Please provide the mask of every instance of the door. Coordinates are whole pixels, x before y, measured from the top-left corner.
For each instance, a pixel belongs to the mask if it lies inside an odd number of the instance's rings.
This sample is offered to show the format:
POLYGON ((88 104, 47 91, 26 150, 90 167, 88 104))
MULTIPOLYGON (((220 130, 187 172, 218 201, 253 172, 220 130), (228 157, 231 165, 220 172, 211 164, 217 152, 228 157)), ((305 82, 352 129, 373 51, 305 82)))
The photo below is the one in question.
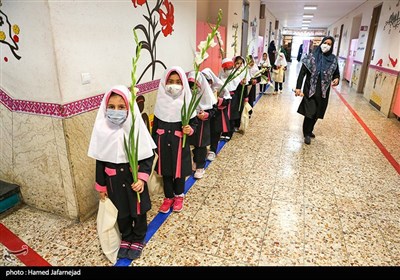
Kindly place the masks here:
MULTIPOLYGON (((210 47, 208 50, 209 57, 201 64, 200 69, 201 71, 205 68, 210 68, 217 76, 221 67, 221 63, 223 58, 221 54, 219 45, 218 44, 214 47, 210 47)), ((207 39, 207 35, 212 31, 207 23, 198 21, 196 29, 196 51, 198 51, 197 47, 201 41, 205 41, 207 39)), ((224 43, 226 41, 226 27, 220 26, 218 30, 224 43)), ((214 27, 216 25, 211 24, 211 27, 214 27)), ((217 42, 217 38, 214 38, 214 41, 217 42)), ((223 47, 225 53, 225 44, 223 47)))
POLYGON ((344 70, 344 79, 348 81, 346 82, 350 82, 351 81, 352 71, 353 62, 355 57, 358 44, 358 39, 352 39, 351 42, 347 57, 346 62, 346 64, 344 70))

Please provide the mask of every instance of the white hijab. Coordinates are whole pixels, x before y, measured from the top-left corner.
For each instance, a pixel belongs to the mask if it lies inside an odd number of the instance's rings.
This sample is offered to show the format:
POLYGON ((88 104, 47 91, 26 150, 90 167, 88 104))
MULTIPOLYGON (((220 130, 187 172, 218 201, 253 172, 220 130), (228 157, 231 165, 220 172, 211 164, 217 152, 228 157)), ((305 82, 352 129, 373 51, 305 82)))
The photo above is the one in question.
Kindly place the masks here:
MULTIPOLYGON (((97 160, 114 163, 116 164, 129 162, 126 153, 124 145, 124 137, 128 140, 129 134, 132 124, 132 117, 130 112, 129 103, 131 99, 131 94, 128 88, 122 85, 118 85, 111 88, 104 96, 101 102, 94 125, 89 146, 88 156, 97 160), (124 99, 128 110, 128 116, 125 122, 120 125, 116 125, 110 122, 106 117, 106 111, 109 98, 112 93, 117 93, 124 99)), ((138 106, 135 101, 134 105, 135 123, 135 131, 134 129, 135 140, 139 134, 138 146, 138 160, 142 160, 151 157, 156 146, 141 116, 138 106)))
MULTIPOLYGON (((166 69, 163 76, 160 80, 158 91, 155 104, 154 115, 159 119, 165 122, 178 122, 182 121, 181 114, 181 110, 185 99, 186 103, 187 110, 192 96, 187 77, 184 71, 181 67, 177 66, 173 66, 167 69, 166 69), (178 73, 182 82, 183 88, 181 94, 177 97, 173 97, 167 93, 165 88, 167 79, 170 75, 174 71, 178 73)), ((194 111, 190 118, 196 117, 196 111, 194 111)))
POLYGON ((276 59, 275 64, 277 66, 281 66, 285 67, 287 66, 287 62, 284 54, 285 53, 279 52, 276 59))
MULTIPOLYGON (((206 77, 208 79, 212 80, 212 84, 211 87, 213 91, 218 91, 219 93, 220 88, 223 86, 224 82, 216 76, 214 72, 209 68, 206 68, 202 70, 202 72, 206 77)), ((219 96, 225 99, 230 99, 232 98, 229 92, 226 88, 226 86, 223 90, 223 93, 220 93, 219 96)))
MULTIPOLYGON (((201 98, 199 103, 197 107, 197 110, 208 110, 213 108, 213 105, 217 103, 217 100, 208 82, 204 76, 205 75, 200 72, 199 71, 197 78, 198 95, 199 94, 201 94, 201 98)), ((188 76, 188 81, 190 82, 194 82, 195 80, 195 71, 191 71, 188 76)))
MULTIPOLYGON (((228 91, 235 91, 240 83, 241 82, 241 78, 240 78, 242 74, 238 75, 239 72, 240 74, 240 70, 235 71, 235 75, 236 77, 230 81, 229 81, 225 87, 228 91)), ((228 76, 222 68, 219 74, 219 79, 221 79, 224 84, 228 77, 228 76)), ((235 68, 233 68, 233 69, 229 71, 229 73, 233 73, 235 70, 235 68)))
POLYGON ((259 69, 255 63, 254 64, 254 65, 250 67, 249 68, 249 73, 250 77, 256 77, 259 72, 259 69))

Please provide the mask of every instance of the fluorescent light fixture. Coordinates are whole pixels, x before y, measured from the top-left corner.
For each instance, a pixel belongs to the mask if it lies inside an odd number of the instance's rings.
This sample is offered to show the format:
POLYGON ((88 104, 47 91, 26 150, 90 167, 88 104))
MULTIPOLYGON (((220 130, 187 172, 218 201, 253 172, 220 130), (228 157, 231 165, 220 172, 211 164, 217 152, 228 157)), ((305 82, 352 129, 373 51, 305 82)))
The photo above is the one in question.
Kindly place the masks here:
POLYGON ((302 23, 311 23, 311 20, 309 19, 304 19, 303 18, 302 23))
POLYGON ((309 29, 307 28, 309 27, 303 27, 300 29, 305 30, 309 29))
POLYGON ((315 16, 312 14, 303 14, 303 18, 312 18, 315 16))
POLYGON ((313 5, 306 5, 305 7, 304 5, 304 10, 316 10, 317 8, 317 6, 313 5))

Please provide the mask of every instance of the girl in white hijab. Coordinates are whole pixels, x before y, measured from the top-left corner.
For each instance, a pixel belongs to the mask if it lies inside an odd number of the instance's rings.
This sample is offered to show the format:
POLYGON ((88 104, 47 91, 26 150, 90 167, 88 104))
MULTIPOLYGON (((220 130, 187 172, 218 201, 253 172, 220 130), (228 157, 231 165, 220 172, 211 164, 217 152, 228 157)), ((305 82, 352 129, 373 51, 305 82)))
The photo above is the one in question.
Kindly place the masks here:
MULTIPOLYGON (((212 90, 217 93, 217 104, 215 104, 216 109, 215 114, 213 118, 211 118, 210 129, 210 149, 207 155, 207 159, 210 161, 214 160, 216 156, 217 148, 222 132, 228 132, 230 123, 229 122, 228 110, 231 99, 232 98, 230 93, 226 87, 221 91, 224 82, 216 76, 214 72, 210 68, 206 68, 202 70, 202 71, 212 90)), ((233 68, 233 62, 231 63, 233 68)))
POLYGON ((230 130, 228 133, 222 133, 221 140, 229 141, 232 137, 234 132, 239 130, 241 114, 243 110, 245 102, 248 102, 248 94, 247 85, 250 80, 250 75, 249 77, 248 71, 241 71, 246 67, 247 67, 245 59, 241 56, 236 56, 234 59, 234 66, 237 70, 238 76, 234 79, 236 87, 231 93, 232 99, 229 108, 230 130))
POLYGON ((184 189, 186 177, 192 174, 191 165, 191 155, 189 143, 186 143, 184 149, 182 141, 184 133, 189 136, 194 133, 197 125, 196 114, 195 110, 190 117, 189 125, 182 126, 181 110, 185 103, 186 112, 192 96, 187 77, 183 69, 178 66, 174 66, 165 70, 164 74, 160 80, 155 106, 152 133, 153 138, 157 145, 158 160, 155 169, 159 175, 163 177, 164 192, 165 198, 159 210, 162 213, 169 213, 171 206, 175 212, 179 212, 183 209, 184 189))
POLYGON ((129 104, 131 97, 130 90, 125 86, 119 85, 111 88, 103 97, 94 125, 88 151, 88 156, 96 159, 96 179, 95 188, 100 194, 100 198, 104 200, 107 195, 119 211, 117 221, 122 240, 120 246, 117 257, 133 259, 140 257, 144 244, 144 240, 147 230, 147 211, 152 208, 147 185, 147 181, 151 173, 154 156, 153 150, 156 146, 141 116, 138 106, 134 102, 134 111, 135 119, 134 130, 135 140, 138 136, 138 182, 134 182, 129 162, 124 147, 124 138, 128 139, 130 130, 133 124, 129 104), (140 195, 140 204, 137 200, 137 191, 140 195))
MULTIPOLYGON (((194 174, 194 178, 199 179, 203 177, 205 170, 204 168, 206 163, 207 151, 207 146, 210 145, 210 124, 217 108, 213 106, 218 102, 208 82, 203 73, 199 72, 197 76, 197 80, 196 84, 198 95, 202 96, 197 107, 197 116, 198 126, 195 133, 190 137, 191 143, 194 147, 193 152, 193 163, 195 172, 194 174)), ((196 71, 191 71, 188 76, 189 85, 192 89, 194 88, 196 71)))
POLYGON ((272 79, 274 80, 275 84, 275 89, 274 94, 278 94, 278 89, 280 94, 281 94, 283 89, 283 84, 285 80, 285 72, 287 68, 287 62, 284 53, 280 52, 279 52, 276 59, 273 69, 273 74, 272 79))

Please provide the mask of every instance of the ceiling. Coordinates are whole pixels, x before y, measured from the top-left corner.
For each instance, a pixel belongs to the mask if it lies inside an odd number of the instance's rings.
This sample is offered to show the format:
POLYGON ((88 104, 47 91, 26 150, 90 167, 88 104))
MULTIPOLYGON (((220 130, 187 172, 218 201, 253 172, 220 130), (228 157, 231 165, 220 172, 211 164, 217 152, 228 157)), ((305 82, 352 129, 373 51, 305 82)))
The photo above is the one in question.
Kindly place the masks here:
POLYGON ((266 9, 268 9, 272 15, 276 17, 281 27, 291 29, 301 29, 302 26, 303 14, 314 14, 308 29, 312 29, 327 28, 338 20, 340 19, 365 2, 367 0, 318 0, 314 1, 296 0, 261 0, 261 3, 266 5, 266 9), (304 5, 318 5, 317 10, 304 10, 304 5))

